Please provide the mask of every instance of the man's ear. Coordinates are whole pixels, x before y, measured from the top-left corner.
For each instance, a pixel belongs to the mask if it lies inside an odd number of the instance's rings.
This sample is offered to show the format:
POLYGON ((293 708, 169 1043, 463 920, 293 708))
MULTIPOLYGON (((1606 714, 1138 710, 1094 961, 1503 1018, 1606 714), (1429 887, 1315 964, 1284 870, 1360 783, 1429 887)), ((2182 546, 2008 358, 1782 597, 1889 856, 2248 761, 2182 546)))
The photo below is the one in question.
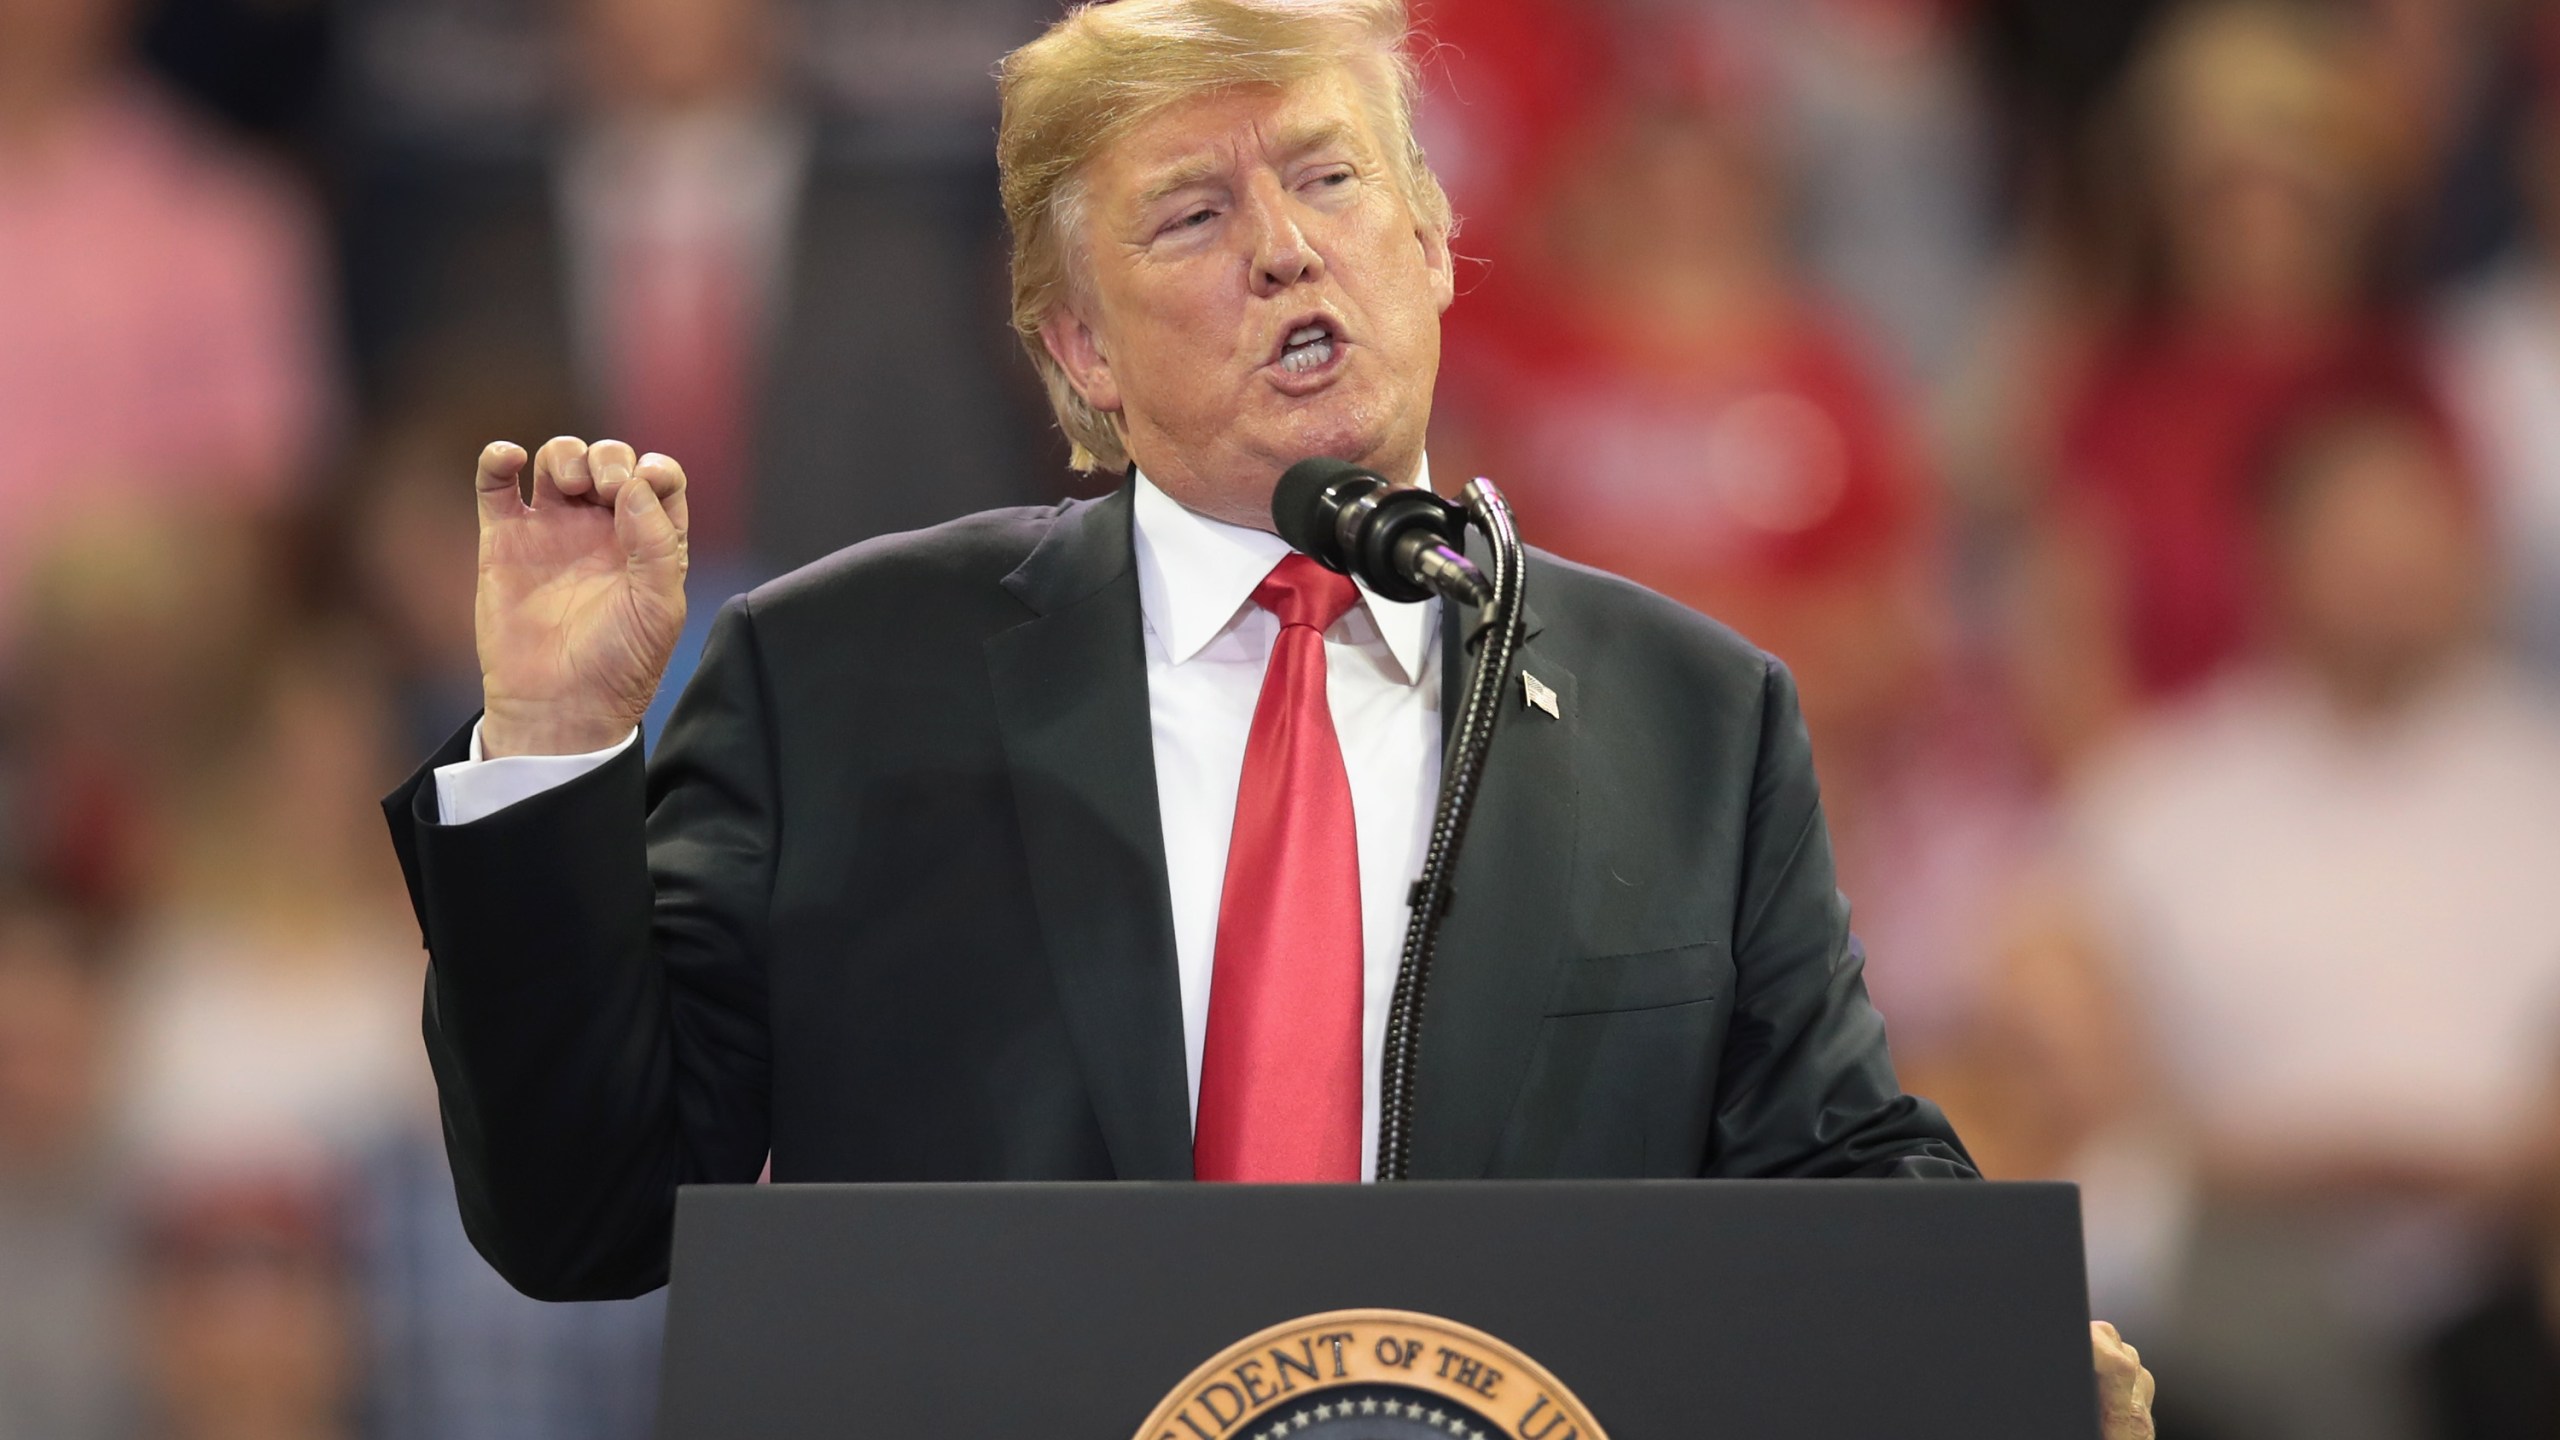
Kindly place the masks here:
POLYGON ((1454 302, 1454 261, 1450 235, 1447 228, 1425 222, 1416 228, 1437 309, 1444 314, 1454 302))
POLYGON ((1123 407, 1112 366, 1097 334, 1070 306, 1062 305, 1054 308, 1040 330, 1045 347, 1089 406, 1100 413, 1117 414, 1123 407))

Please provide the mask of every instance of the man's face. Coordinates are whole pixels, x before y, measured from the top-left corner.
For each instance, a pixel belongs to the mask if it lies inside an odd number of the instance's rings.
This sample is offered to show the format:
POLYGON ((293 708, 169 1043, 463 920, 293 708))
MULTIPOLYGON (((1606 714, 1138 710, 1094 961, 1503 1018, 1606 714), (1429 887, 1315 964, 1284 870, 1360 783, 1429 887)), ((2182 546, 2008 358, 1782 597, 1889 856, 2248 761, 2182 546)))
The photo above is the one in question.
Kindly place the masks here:
POLYGON ((1395 177, 1354 77, 1347 70, 1284 89, 1250 86, 1197 97, 1156 115, 1100 154, 1087 169, 1081 281, 1074 300, 1044 327, 1045 342, 1090 404, 1120 418, 1130 453, 1155 483, 1190 508, 1233 522, 1269 528, 1269 493, 1289 465, 1318 455, 1363 463, 1400 482, 1412 479, 1420 462, 1439 357, 1439 319, 1453 295, 1447 235, 1418 218, 1395 177))
POLYGON ((2299 464, 2314 467, 2274 521, 2275 594, 2293 649, 2341 698, 2357 702, 2384 702, 2410 692, 2470 640, 2483 604, 2488 560, 2443 453, 2409 422, 2380 414, 2347 422, 2315 442, 2299 464))

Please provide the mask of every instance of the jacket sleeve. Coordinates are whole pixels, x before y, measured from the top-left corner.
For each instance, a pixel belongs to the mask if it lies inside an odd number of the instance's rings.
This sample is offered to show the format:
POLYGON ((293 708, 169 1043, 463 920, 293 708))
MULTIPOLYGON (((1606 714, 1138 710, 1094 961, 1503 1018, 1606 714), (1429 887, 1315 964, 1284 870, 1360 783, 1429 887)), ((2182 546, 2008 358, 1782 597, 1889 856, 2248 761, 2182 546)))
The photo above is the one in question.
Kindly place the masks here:
POLYGON ((1807 736, 1791 677, 1772 660, 1764 679, 1761 735, 1752 786, 1733 951, 1737 978, 1736 1007, 1724 1054, 1706 1174, 1727 1177, 1868 1177, 1975 1178, 1971 1159, 1936 1106, 1902 1093, 1888 1057, 1883 1022, 1868 1000, 1862 977, 1863 955, 1837 884, 1807 736))
POLYGON ((702 662, 646 771, 637 745, 586 775, 466 825, 438 824, 432 771, 467 746, 467 729, 384 804, 430 957, 423 1024, 465 1228, 480 1253, 521 1292, 546 1300, 620 1298, 665 1282, 676 1188, 684 1183, 752 1183, 768 1153, 768 1033, 763 944, 777 830, 773 738, 754 626, 745 601, 732 601, 714 622, 702 662))

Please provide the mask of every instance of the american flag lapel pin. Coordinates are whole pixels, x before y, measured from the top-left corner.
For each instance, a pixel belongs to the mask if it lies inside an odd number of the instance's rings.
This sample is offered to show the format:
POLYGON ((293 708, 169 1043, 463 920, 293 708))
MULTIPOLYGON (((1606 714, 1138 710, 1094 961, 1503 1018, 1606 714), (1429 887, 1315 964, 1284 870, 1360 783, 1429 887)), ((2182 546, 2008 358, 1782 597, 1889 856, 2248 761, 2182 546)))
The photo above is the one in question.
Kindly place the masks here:
POLYGON ((1562 719, 1557 691, 1525 670, 1522 674, 1525 704, 1530 708, 1540 710, 1554 719, 1562 719))

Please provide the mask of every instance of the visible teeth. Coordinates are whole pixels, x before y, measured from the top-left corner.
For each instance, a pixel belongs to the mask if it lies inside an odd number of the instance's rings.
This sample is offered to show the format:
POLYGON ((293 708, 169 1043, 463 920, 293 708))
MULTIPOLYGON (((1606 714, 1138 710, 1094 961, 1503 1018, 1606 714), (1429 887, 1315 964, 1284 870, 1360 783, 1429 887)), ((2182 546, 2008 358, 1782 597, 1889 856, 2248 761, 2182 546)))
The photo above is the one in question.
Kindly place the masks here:
POLYGON ((1301 327, 1287 337, 1280 363, 1285 371, 1295 374, 1307 373, 1324 366, 1335 356, 1336 342, 1330 327, 1322 323, 1312 323, 1301 327))
POLYGON ((1282 357, 1281 368, 1291 373, 1305 373, 1329 363, 1334 354, 1334 347, 1329 338, 1322 338, 1315 343, 1294 346, 1282 357))

